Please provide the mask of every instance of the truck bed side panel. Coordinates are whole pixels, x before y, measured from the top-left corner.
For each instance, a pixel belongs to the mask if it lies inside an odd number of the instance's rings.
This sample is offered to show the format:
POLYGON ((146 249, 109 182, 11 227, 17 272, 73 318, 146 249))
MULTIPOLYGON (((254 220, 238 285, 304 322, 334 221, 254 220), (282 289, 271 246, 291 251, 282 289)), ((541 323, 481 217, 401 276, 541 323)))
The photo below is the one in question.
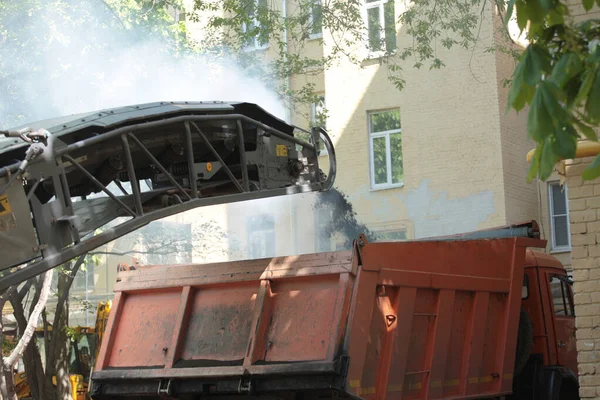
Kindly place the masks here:
POLYGON ((372 243, 347 251, 208 265, 153 266, 121 273, 116 288, 117 294, 93 377, 93 399, 158 398, 169 393, 183 399, 213 395, 272 395, 288 397, 300 392, 316 397, 349 396, 369 400, 483 398, 510 394, 526 247, 540 245, 536 240, 507 238, 490 240, 372 243), (142 330, 149 339, 139 339, 142 330))

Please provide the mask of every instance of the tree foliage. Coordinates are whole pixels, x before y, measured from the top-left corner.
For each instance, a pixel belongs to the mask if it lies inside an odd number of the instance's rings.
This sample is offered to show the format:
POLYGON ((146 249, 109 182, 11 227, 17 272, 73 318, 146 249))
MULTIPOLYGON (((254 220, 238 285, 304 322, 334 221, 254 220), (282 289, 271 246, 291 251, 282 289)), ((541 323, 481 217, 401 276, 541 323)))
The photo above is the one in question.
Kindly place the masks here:
POLYGON ((293 89, 286 85, 285 80, 292 75, 318 75, 328 68, 343 60, 349 61, 360 69, 365 61, 374 60, 388 67, 390 81, 397 89, 403 89, 406 82, 402 76, 403 65, 409 65, 419 68, 426 66, 434 70, 445 65, 437 49, 439 45, 447 49, 455 47, 470 48, 478 41, 477 29, 480 18, 480 7, 485 6, 486 0, 422 0, 411 2, 411 7, 404 11, 396 9, 397 2, 388 1, 380 7, 368 7, 365 12, 364 0, 287 0, 285 16, 281 3, 256 0, 194 0, 193 21, 205 23, 205 35, 200 44, 205 51, 224 52, 235 55, 239 63, 261 75, 285 98, 290 106, 310 104, 315 102, 314 85, 309 82, 293 89), (399 26, 404 26, 403 32, 414 38, 411 45, 398 48, 396 32, 399 26), (314 53, 305 51, 310 41, 327 42, 327 51, 314 53), (267 46, 275 55, 267 61, 260 54, 267 46))
MULTIPOLYGON (((39 119, 51 118, 61 115, 65 102, 72 104, 89 104, 89 96, 93 96, 93 92, 111 84, 111 79, 121 78, 107 75, 122 68, 120 57, 131 47, 152 41, 165 45, 155 46, 156 56, 166 52, 168 56, 179 57, 194 48, 192 42, 188 40, 184 23, 173 19, 174 13, 182 7, 182 0, 84 0, 75 2, 64 0, 22 0, 0 2, 0 105, 0 127, 12 127, 39 119), (81 88, 69 92, 70 99, 56 88, 61 85, 81 88), (105 71, 103 76, 99 71, 105 71)), ((148 62, 140 59, 139 64, 148 62)))
MULTIPOLYGON (((600 48, 599 43, 600 21, 593 18, 576 19, 570 11, 567 2, 556 0, 543 0, 535 1, 511 0, 508 4, 506 19, 515 14, 520 30, 526 30, 530 43, 523 53, 515 70, 507 106, 519 111, 528 105, 528 134, 537 144, 530 170, 529 180, 538 175, 543 181, 549 177, 557 161, 575 157, 577 142, 582 138, 597 142, 596 129, 600 122, 600 48)), ((600 155, 582 175, 583 179, 592 179, 600 176, 600 155)), ((582 4, 586 11, 591 11, 595 1, 583 0, 581 4, 573 1, 571 5, 582 4)))
MULTIPOLYGON (((536 150, 529 174, 529 181, 537 176, 544 180, 548 178, 558 160, 574 157, 578 139, 597 140, 596 129, 600 121, 600 49, 598 45, 599 22, 591 15, 574 17, 568 7, 582 4, 588 13, 600 1, 588 0, 563 1, 559 0, 414 0, 404 10, 394 10, 394 0, 375 4, 358 0, 295 0, 287 2, 288 12, 285 16, 277 2, 245 0, 194 0, 197 14, 213 13, 207 24, 206 48, 237 52, 241 63, 263 65, 266 58, 259 56, 268 43, 272 59, 264 74, 279 77, 280 90, 292 104, 314 102, 310 83, 291 91, 284 82, 287 76, 318 74, 343 59, 350 61, 360 68, 366 61, 376 59, 387 68, 390 81, 399 90, 404 89, 403 69, 408 65, 417 68, 428 67, 434 69, 444 67, 444 61, 438 50, 456 48, 473 50, 482 39, 479 35, 482 23, 486 23, 484 10, 493 6, 504 19, 503 33, 508 40, 508 24, 513 16, 529 44, 524 50, 497 41, 487 49, 508 52, 519 59, 512 80, 507 110, 521 111, 529 105, 527 134, 536 142, 536 150), (306 46, 312 40, 327 41, 323 54, 306 52, 306 46), (411 39, 410 43, 397 41, 396 32, 411 39)), ((583 174, 584 180, 600 176, 600 157, 583 174)))

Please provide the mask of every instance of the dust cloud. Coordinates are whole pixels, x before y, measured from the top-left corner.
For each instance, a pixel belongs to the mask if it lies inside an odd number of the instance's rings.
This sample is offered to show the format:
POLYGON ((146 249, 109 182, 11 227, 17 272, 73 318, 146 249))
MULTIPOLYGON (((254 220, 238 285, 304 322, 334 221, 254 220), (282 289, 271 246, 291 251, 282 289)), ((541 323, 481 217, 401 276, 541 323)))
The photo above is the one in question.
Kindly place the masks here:
MULTIPOLYGON (((232 59, 221 53, 218 57, 196 54, 173 55, 172 48, 177 43, 144 36, 143 32, 123 29, 113 12, 100 2, 81 1, 75 5, 61 2, 24 0, 23 4, 29 4, 27 13, 20 15, 13 6, 11 13, 0 15, 0 113, 0 127, 11 127, 38 120, 127 105, 160 101, 241 101, 255 103, 283 120, 287 117, 285 107, 276 94, 256 77, 250 76, 232 59)), ((215 241, 207 257, 193 257, 195 262, 267 257, 331 250, 347 247, 348 241, 335 241, 330 222, 342 214, 349 215, 339 196, 313 193, 228 205, 224 217, 214 217, 220 212, 218 207, 199 209, 165 219, 176 221, 176 225, 191 224, 190 241, 196 242, 194 230, 202 229, 204 223, 213 222, 219 232, 214 237, 226 236, 226 240, 215 241)), ((135 232, 126 237, 107 246, 111 248, 139 246, 145 241, 135 232)), ((159 259, 165 263, 189 261, 189 257, 175 255, 159 259)), ((165 225, 158 221, 149 225, 145 231, 165 229, 165 225)), ((363 229, 359 227, 345 232, 347 237, 353 236, 363 229)), ((106 256, 104 262, 111 268, 113 263, 106 256)), ((131 255, 144 261, 146 257, 131 255)))
POLYGON ((0 19, 0 127, 11 127, 38 120, 127 105, 160 101, 243 101, 256 103, 280 118, 285 118, 285 109, 277 95, 254 77, 247 75, 230 57, 220 54, 217 58, 190 52, 173 55, 176 42, 146 35, 134 29, 128 30, 121 26, 114 14, 103 2, 82 1, 74 5, 51 1, 40 1, 41 6, 34 7, 35 2, 24 0, 22 11, 13 6, 0 19))

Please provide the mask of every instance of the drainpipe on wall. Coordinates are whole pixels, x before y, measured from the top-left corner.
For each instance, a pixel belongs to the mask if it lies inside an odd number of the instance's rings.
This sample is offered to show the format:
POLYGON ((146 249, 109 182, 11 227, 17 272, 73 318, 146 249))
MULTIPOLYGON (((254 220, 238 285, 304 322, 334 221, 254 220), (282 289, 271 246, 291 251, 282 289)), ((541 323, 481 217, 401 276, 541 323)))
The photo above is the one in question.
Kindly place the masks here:
MULTIPOLYGON (((284 65, 287 60, 288 45, 287 30, 286 26, 287 12, 287 5, 286 0, 282 0, 282 16, 284 24, 283 40, 284 42, 284 65)), ((288 101, 286 104, 286 122, 291 123, 291 105, 288 101)), ((290 88, 290 77, 288 74, 284 79, 284 86, 287 92, 290 88)))

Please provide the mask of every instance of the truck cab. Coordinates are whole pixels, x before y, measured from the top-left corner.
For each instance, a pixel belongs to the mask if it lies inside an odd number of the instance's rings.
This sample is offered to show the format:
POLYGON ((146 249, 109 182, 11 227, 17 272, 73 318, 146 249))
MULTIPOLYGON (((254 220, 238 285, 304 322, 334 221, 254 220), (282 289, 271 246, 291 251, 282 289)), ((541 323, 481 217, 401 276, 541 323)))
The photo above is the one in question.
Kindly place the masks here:
POLYGON ((556 258, 544 253, 528 250, 526 256, 522 294, 522 308, 515 367, 514 393, 516 399, 578 399, 577 360, 575 317, 572 284, 563 266, 556 258))

